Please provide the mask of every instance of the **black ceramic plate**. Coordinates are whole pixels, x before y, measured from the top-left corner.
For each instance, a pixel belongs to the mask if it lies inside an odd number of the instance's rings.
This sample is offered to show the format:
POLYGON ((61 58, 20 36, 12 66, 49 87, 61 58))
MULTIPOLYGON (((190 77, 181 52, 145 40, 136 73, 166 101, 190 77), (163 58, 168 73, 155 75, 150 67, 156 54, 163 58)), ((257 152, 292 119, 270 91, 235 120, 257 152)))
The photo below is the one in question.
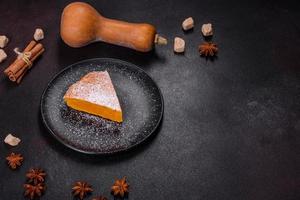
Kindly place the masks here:
POLYGON ((126 150, 142 142, 152 134, 158 126, 161 120, 163 113, 163 99, 160 91, 155 83, 147 73, 135 65, 119 60, 107 58, 100 58, 96 59, 86 60, 74 64, 66 68, 56 75, 50 82, 44 92, 41 99, 41 115, 44 123, 52 135, 65 145, 73 149, 84 153, 97 154, 106 154, 118 152, 126 150), (102 71, 107 70, 110 75, 120 102, 123 112, 123 123, 117 123, 92 115, 71 109, 67 107, 63 100, 63 96, 70 85, 77 81, 83 76, 89 72, 94 71, 102 71))

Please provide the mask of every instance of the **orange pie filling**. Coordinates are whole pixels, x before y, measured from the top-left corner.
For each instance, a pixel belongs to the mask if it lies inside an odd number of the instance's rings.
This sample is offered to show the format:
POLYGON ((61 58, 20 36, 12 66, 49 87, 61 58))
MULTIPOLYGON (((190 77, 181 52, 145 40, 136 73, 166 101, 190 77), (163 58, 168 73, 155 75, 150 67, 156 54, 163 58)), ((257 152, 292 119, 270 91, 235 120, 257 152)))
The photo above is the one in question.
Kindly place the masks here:
POLYGON ((69 87, 67 91, 64 96, 64 100, 68 106, 76 110, 99 116, 113 121, 119 122, 123 122, 122 112, 118 98, 111 80, 109 75, 107 71, 96 71, 88 73, 84 76, 78 81, 69 87))
POLYGON ((110 120, 118 122, 122 122, 123 121, 122 116, 122 111, 113 110, 104 106, 94 104, 83 100, 77 99, 68 98, 64 98, 65 101, 68 106, 76 110, 82 111, 88 113, 102 117, 110 120))

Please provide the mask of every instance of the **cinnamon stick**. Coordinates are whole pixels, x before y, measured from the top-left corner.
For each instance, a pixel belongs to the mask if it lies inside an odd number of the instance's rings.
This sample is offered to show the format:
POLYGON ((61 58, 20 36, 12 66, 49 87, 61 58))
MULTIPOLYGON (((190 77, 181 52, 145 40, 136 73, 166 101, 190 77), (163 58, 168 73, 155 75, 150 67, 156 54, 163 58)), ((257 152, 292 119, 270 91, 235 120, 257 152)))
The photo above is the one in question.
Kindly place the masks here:
MULTIPOLYGON (((18 84, 19 84, 24 76, 28 70, 29 69, 31 68, 25 67, 24 66, 24 71, 19 75, 17 80, 16 80, 18 84)), ((36 55, 30 59, 31 63, 33 63, 45 50, 43 47, 42 49, 38 51, 36 55)))
MULTIPOLYGON (((25 62, 21 59, 16 59, 4 72, 7 76, 9 72, 13 72, 11 73, 14 74, 18 72, 24 65, 25 62)), ((24 52, 30 52, 37 43, 35 42, 37 41, 32 40, 26 47, 24 50, 24 52)))
POLYGON ((30 62, 25 62, 25 60, 21 57, 19 56, 25 56, 23 55, 19 55, 17 59, 4 71, 5 75, 7 75, 10 80, 14 82, 20 83, 22 79, 28 70, 29 69, 30 69, 32 64, 45 50, 42 44, 35 41, 31 41, 26 47, 23 52, 23 54, 25 53, 29 55, 28 58, 30 62))

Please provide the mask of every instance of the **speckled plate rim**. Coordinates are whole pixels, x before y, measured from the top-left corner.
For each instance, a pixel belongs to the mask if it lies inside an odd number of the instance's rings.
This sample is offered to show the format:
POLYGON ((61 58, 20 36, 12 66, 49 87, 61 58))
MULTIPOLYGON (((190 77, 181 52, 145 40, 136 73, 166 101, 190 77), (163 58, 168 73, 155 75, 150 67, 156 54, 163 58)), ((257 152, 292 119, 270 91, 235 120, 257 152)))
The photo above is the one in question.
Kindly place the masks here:
POLYGON ((40 112, 42 119, 43 124, 51 135, 62 144, 67 147, 78 152, 86 154, 95 155, 110 155, 131 150, 135 147, 140 145, 153 135, 153 134, 158 128, 161 123, 163 117, 164 109, 164 101, 163 96, 160 89, 156 83, 146 71, 134 64, 119 59, 111 58, 92 58, 90 59, 86 59, 72 64, 66 67, 54 75, 48 83, 41 96, 40 105, 40 112), (126 148, 107 152, 97 152, 87 151, 80 149, 77 148, 67 143, 62 139, 55 134, 48 124, 47 120, 46 120, 44 115, 43 104, 45 100, 45 95, 47 91, 55 79, 59 77, 62 73, 77 65, 86 62, 93 61, 97 60, 117 62, 133 68, 143 73, 152 81, 154 85, 158 90, 159 95, 161 100, 161 110, 159 118, 156 125, 148 135, 138 142, 133 144, 126 148))

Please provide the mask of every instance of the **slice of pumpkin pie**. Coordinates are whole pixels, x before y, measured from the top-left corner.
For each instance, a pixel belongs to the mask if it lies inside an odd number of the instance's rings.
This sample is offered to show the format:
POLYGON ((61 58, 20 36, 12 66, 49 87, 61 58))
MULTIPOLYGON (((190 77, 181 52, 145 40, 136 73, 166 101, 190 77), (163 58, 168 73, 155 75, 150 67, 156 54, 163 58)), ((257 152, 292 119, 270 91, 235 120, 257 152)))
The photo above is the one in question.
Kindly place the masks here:
POLYGON ((123 122, 122 112, 118 98, 110 77, 107 71, 95 71, 89 73, 84 76, 77 82, 71 85, 65 94, 63 98, 67 105, 72 108, 76 110, 82 111, 87 113, 99 116, 113 121, 119 122, 123 122))

